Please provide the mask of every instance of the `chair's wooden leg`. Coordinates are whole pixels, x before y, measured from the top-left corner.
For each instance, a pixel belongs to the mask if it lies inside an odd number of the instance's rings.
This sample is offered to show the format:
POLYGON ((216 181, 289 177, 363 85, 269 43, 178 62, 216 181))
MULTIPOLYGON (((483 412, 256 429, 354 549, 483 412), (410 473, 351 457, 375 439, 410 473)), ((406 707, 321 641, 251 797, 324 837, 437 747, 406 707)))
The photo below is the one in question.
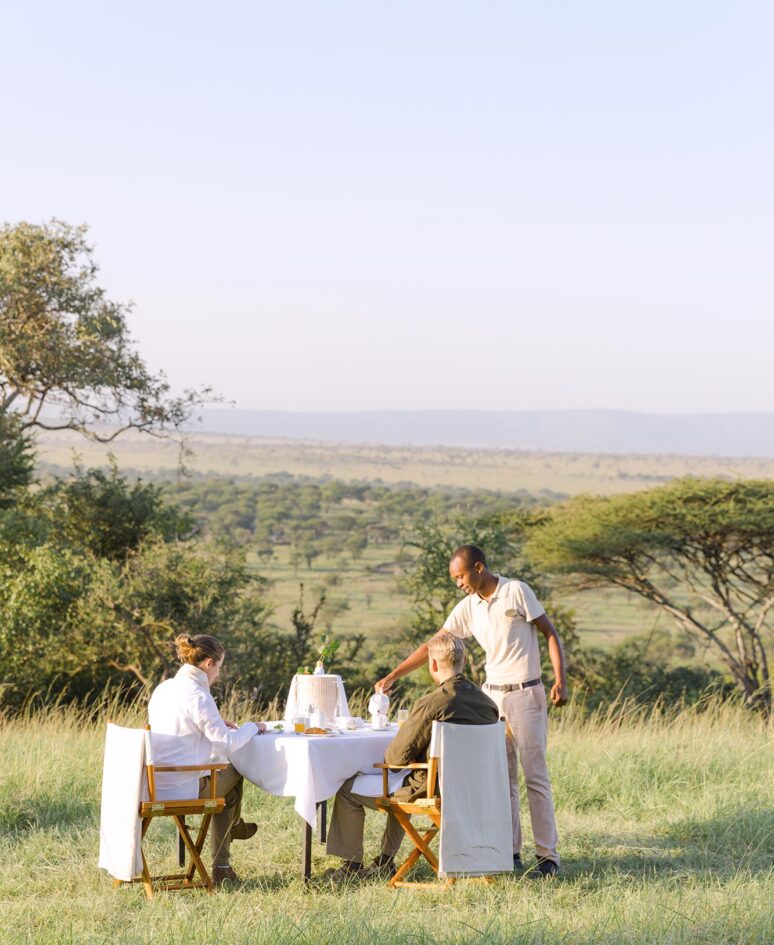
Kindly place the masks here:
MULTIPOLYGON (((197 851, 201 857, 202 851, 213 814, 204 814, 202 820, 195 845, 197 851)), ((196 870, 196 863, 192 860, 186 873, 185 881, 190 884, 193 880, 194 874, 196 870)), ((180 838, 181 841, 184 845, 184 841, 180 838)))
POLYGON ((409 855, 406 860, 397 870, 394 876, 390 879, 389 884, 390 886, 394 887, 401 883, 404 877, 411 869, 420 857, 422 852, 419 849, 415 848, 409 855))
POLYGON ((142 847, 142 843, 148 831, 152 818, 148 817, 142 818, 141 835, 141 847, 142 871, 141 876, 146 896, 150 901, 153 897, 152 878, 150 874, 142 847))
POLYGON ((428 846, 438 832, 439 827, 435 822, 441 818, 431 817, 434 823, 424 834, 420 834, 411 823, 409 815, 399 809, 393 809, 392 812, 401 825, 404 831, 414 843, 415 848, 387 884, 393 888, 403 885, 418 885, 404 882, 404 878, 422 855, 426 858, 437 875, 438 869, 437 860, 428 846))
POLYGON ((439 830, 435 826, 423 836, 417 831, 411 823, 409 816, 399 809, 395 809, 393 813, 402 825, 404 830, 428 861, 435 872, 438 873, 438 861, 434 854, 429 847, 429 843, 439 830))
POLYGON ((149 871, 144 853, 141 848, 142 866, 142 879, 147 899, 152 901, 153 895, 152 879, 149 871))
MULTIPOLYGON (((178 833, 177 841, 178 865, 181 869, 185 867, 185 846, 183 840, 178 833)), ((185 816, 182 816, 183 825, 186 823, 185 816)))
POLYGON ((211 879, 207 871, 196 847, 179 815, 175 815, 174 819, 187 847, 197 870, 206 888, 211 892, 214 888, 211 879))

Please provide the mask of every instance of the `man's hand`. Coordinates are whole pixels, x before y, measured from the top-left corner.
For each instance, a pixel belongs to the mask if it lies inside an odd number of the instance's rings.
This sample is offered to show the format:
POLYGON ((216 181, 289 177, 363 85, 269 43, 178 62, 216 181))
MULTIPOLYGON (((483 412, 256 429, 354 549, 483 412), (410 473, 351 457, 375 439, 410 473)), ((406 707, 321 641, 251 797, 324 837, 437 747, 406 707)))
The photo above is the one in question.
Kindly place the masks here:
POLYGON ((568 702, 568 692, 566 683, 556 682, 551 689, 550 697, 552 704, 558 707, 563 706, 568 702))
POLYGON ((224 719, 224 723, 229 729, 234 730, 238 729, 239 726, 235 723, 224 719))
POLYGON ((267 728, 265 723, 263 722, 258 722, 256 723, 258 730, 258 734, 262 734, 266 732, 267 728))
POLYGON ((374 687, 376 692, 381 692, 388 696, 395 682, 395 678, 391 672, 385 677, 377 682, 374 687))

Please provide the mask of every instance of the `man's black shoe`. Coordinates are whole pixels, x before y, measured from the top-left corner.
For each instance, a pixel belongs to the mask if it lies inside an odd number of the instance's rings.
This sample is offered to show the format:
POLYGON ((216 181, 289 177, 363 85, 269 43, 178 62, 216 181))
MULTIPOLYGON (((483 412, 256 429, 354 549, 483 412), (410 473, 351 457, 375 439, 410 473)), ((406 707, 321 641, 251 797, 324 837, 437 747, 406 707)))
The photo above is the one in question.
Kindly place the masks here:
POLYGON ((389 857, 382 855, 373 860, 369 865, 363 866, 359 873, 359 877, 363 879, 375 879, 388 880, 392 878, 397 871, 394 861, 394 857, 389 857))
POLYGON ((515 853, 513 856, 513 868, 515 872, 520 872, 524 870, 524 866, 519 853, 515 853))
POLYGON ((532 868, 528 874, 530 879, 539 880, 549 878, 553 878, 557 876, 559 872, 559 868, 558 864, 551 860, 546 858, 537 857, 538 861, 535 867, 532 868))

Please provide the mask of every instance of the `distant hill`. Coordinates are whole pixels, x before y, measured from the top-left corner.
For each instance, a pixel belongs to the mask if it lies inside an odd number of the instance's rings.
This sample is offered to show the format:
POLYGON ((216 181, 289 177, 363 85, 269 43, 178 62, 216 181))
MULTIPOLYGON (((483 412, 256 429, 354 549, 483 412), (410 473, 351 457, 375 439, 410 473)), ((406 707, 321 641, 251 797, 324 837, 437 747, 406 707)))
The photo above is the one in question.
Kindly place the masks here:
POLYGON ((676 454, 684 456, 774 457, 774 413, 759 413, 662 415, 610 410, 502 411, 423 410, 413 411, 311 412, 260 411, 237 409, 204 409, 197 430, 212 433, 356 443, 377 443, 393 445, 427 445, 622 454, 676 454))

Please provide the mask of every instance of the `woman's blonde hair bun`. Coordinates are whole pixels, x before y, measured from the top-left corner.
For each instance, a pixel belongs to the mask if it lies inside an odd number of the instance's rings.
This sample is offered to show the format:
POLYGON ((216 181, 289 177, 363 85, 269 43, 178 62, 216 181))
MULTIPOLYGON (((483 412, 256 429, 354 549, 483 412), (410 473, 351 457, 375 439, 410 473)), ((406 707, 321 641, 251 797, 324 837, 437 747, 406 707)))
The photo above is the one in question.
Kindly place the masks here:
POLYGON ((185 633, 177 636, 174 641, 178 659, 185 664, 200 665, 206 658, 211 658, 216 661, 220 660, 225 654, 225 648, 215 637, 205 634, 200 634, 193 636, 185 633))

